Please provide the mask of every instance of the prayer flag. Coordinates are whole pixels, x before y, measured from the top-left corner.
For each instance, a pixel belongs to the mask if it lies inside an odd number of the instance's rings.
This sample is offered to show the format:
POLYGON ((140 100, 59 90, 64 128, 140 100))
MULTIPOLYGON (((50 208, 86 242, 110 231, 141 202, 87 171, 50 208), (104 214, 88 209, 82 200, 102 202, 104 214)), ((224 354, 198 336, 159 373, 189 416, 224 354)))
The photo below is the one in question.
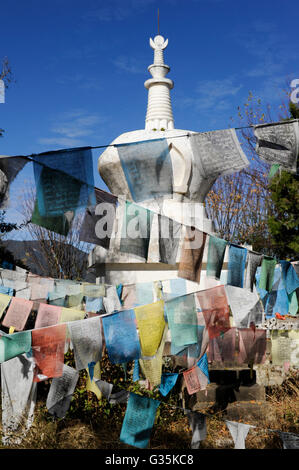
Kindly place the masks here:
POLYGON ((167 317, 171 335, 171 341, 177 346, 182 346, 198 342, 197 341, 197 313, 195 303, 194 294, 190 294, 165 301, 165 310, 167 317))
POLYGON ((99 361, 102 356, 102 334, 101 319, 99 315, 88 319, 80 320, 68 323, 67 325, 71 340, 73 345, 76 368, 78 370, 86 369, 89 363, 99 361))
POLYGON ((62 307, 46 304, 40 303, 39 306, 37 315, 35 323, 35 328, 39 328, 51 326, 59 323, 60 315, 61 317, 62 307))
POLYGON ((84 219, 80 228, 79 239, 86 242, 101 246, 107 249, 109 248, 116 211, 117 197, 100 189, 95 189, 95 197, 96 201, 95 205, 86 208, 84 219))
POLYGON ((236 332, 236 328, 232 328, 227 331, 222 335, 216 337, 212 339, 210 339, 208 347, 208 360, 215 363, 226 364, 230 363, 234 363, 235 359, 236 332))
POLYGON ((200 447, 200 441, 204 440, 206 438, 207 434, 206 421, 206 417, 204 414, 197 412, 187 411, 188 420, 189 422, 189 426, 191 427, 192 433, 191 449, 199 449, 200 447))
POLYGON ((211 131, 207 132, 190 134, 189 138, 194 157, 200 158, 201 175, 207 178, 215 178, 221 175, 230 174, 236 171, 239 171, 250 165, 242 149, 237 136, 235 129, 225 129, 223 130, 211 131))
POLYGON ((202 291, 196 293, 208 331, 210 340, 219 335, 230 329, 229 312, 229 305, 228 305, 224 286, 216 286, 216 287, 202 291))
POLYGON ((135 359, 139 359, 140 355, 140 345, 137 333, 136 324, 136 319, 134 310, 125 310, 111 315, 102 317, 103 329, 108 354, 110 361, 114 364, 121 364, 135 359))
POLYGON ((268 124, 262 124, 254 126, 254 134, 257 139, 256 149, 255 149, 260 158, 270 164, 280 164, 284 170, 296 173, 297 169, 297 160, 299 152, 299 120, 293 120, 268 124))
POLYGON ((259 288, 264 290, 271 291, 273 283, 274 277, 274 272, 277 261, 273 257, 265 256, 264 255, 261 267, 260 279, 259 284, 259 288))
POLYGON ((262 330, 256 329, 254 330, 250 328, 244 329, 238 328, 239 340, 239 351, 238 362, 245 364, 259 364, 264 363, 266 356, 266 330, 262 330))
POLYGON ((164 313, 164 301, 159 301, 154 303, 143 306, 139 306, 134 309, 137 321, 137 326, 139 330, 139 334, 141 350, 143 356, 154 356, 161 342, 162 337, 165 326, 164 313))
POLYGON ((215 279, 220 279, 221 272, 224 259, 225 252, 227 244, 227 241, 211 235, 209 236, 208 255, 206 274, 207 276, 217 278, 215 279))
POLYGON ((124 213, 121 239, 120 246, 120 252, 129 253, 147 259, 149 246, 151 228, 153 216, 153 212, 142 207, 126 201, 124 213))
POLYGON ((277 365, 282 365, 286 362, 295 367, 299 365, 299 330, 270 330, 271 340, 271 356, 272 364, 277 365))
POLYGON ((12 297, 9 295, 4 294, 6 293, 0 293, 0 319, 1 317, 8 306, 10 302, 12 297))
POLYGON ((3 321, 2 320, 2 325, 9 328, 13 326, 16 330, 21 331, 24 329, 27 320, 30 314, 33 304, 33 302, 22 298, 12 297, 9 307, 3 321))
POLYGON ((147 397, 138 395, 133 393, 130 393, 124 420, 123 423, 120 436, 120 441, 139 448, 146 448, 148 445, 153 425, 155 420, 156 412, 160 402, 147 397))
POLYGON ((178 378, 178 374, 176 373, 163 373, 161 377, 161 383, 159 387, 159 389, 160 393, 164 396, 167 396, 170 391, 174 386, 176 383, 178 378))
POLYGON ((36 366, 35 376, 34 381, 38 382, 45 379, 44 377, 48 378, 55 377, 61 377, 63 372, 64 358, 64 352, 66 336, 66 324, 62 324, 49 327, 32 330, 32 347, 33 355, 36 366))
POLYGON ((24 331, 22 332, 0 336, 0 363, 7 361, 10 359, 30 351, 31 347, 31 331, 24 331))
POLYGON ((234 449, 245 449, 245 441, 250 428, 253 427, 253 426, 242 423, 225 420, 225 421, 230 432, 233 438, 234 443, 235 445, 234 449))
POLYGON ((289 294, 290 294, 298 288, 299 288, 299 277, 298 277, 294 268, 290 262, 284 260, 280 260, 280 264, 282 269, 282 275, 285 286, 288 295, 289 294))
POLYGON ((247 254, 247 249, 236 245, 230 244, 229 247, 228 273, 227 284, 233 286, 242 288, 243 287, 245 267, 246 260, 247 254))
POLYGON ((260 266, 263 256, 262 254, 257 253, 250 250, 248 250, 247 264, 246 273, 245 283, 245 287, 250 290, 253 291, 253 289, 255 278, 257 267, 260 266))
POLYGON ((263 322, 264 314, 263 304, 260 300, 256 290, 251 291, 243 288, 226 285, 225 289, 229 305, 231 309, 234 321, 235 326, 243 328, 248 328, 252 324, 256 325, 263 322))
POLYGON ((189 280, 195 282, 200 283, 201 268, 202 262, 206 239, 206 233, 195 229, 193 231, 191 227, 186 227, 186 234, 183 245, 181 255, 178 272, 178 276, 189 280))
POLYGON ((175 265, 178 251, 182 228, 182 225, 174 220, 160 214, 158 214, 159 238, 159 248, 160 262, 168 264, 175 265))
POLYGON ((46 405, 48 409, 49 413, 59 418, 64 418, 69 408, 72 397, 77 383, 79 378, 79 372, 73 368, 65 364, 63 366, 63 372, 62 376, 57 378, 53 378, 51 384, 46 401, 46 405))
POLYGON ((93 170, 92 153, 90 147, 78 148, 48 152, 33 156, 34 164, 34 173, 37 190, 37 201, 39 214, 42 216, 60 216, 69 211, 74 212, 79 208, 95 203, 93 170))
POLYGON ((172 194, 172 184, 173 178, 171 156, 170 158, 169 147, 166 139, 156 139, 147 141, 121 144, 116 144, 119 156, 132 198, 135 202, 139 202, 150 199, 172 194))

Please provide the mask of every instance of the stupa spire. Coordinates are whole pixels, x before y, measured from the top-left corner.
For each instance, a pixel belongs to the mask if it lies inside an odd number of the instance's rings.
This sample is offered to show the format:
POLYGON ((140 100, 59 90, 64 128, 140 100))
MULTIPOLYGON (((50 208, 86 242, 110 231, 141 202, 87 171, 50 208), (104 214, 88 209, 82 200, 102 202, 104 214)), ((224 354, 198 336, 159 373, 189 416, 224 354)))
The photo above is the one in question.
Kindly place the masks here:
POLYGON ((170 95, 170 89, 172 89, 174 85, 172 80, 165 77, 170 70, 170 67, 164 63, 164 55, 163 53, 168 44, 168 39, 165 40, 164 37, 158 34, 154 39, 150 38, 150 45, 154 50, 154 63, 149 66, 148 70, 153 77, 145 81, 144 85, 148 90, 148 102, 145 126, 146 130, 174 129, 174 123, 170 95))

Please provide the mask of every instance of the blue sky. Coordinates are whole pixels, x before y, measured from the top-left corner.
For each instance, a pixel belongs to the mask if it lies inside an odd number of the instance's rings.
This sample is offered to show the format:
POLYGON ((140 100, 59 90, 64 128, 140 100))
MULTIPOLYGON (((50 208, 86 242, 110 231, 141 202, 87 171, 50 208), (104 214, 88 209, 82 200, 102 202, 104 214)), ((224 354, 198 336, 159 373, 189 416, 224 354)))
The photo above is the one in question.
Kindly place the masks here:
MULTIPOLYGON (((149 38, 157 35, 157 9, 160 9, 160 33, 170 41, 165 53, 165 62, 172 68, 168 77, 174 80, 174 88, 171 93, 176 128, 203 131, 231 127, 230 117, 237 117, 237 106, 245 102, 250 90, 274 107, 279 105, 281 90, 290 78, 299 78, 298 20, 299 16, 299 3, 294 1, 276 0, 103 0, 38 0, 12 0, 1 5, 0 19, 1 27, 0 58, 8 56, 16 80, 6 92, 5 103, 0 103, 0 127, 5 128, 5 136, 0 139, 0 154, 12 155, 37 153, 48 150, 88 145, 94 146, 108 144, 121 133, 144 127, 148 91, 144 87, 144 81, 150 77, 147 68, 153 61, 153 52, 149 45, 149 38)), ((95 182, 98 187, 105 187, 96 172, 96 162, 101 150, 94 152, 95 182)))

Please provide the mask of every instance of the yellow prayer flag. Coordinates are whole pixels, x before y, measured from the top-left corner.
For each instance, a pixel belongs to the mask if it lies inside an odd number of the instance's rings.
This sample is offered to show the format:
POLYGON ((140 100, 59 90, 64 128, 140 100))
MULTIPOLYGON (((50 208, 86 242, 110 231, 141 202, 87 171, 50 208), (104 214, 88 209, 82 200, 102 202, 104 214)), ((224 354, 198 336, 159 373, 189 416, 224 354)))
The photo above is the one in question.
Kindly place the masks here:
POLYGON ((139 335, 142 354, 144 356, 154 356, 156 353, 162 338, 163 332, 165 327, 164 312, 164 301, 162 300, 157 302, 143 306, 135 307, 134 309, 137 321, 137 325, 139 330, 139 335))
POLYGON ((85 313, 84 311, 79 310, 71 308, 68 308, 62 307, 61 315, 60 318, 59 323, 61 323, 73 321, 80 320, 84 319, 85 313))
POLYGON ((87 373, 86 390, 89 391, 93 392, 97 397, 100 400, 102 398, 102 394, 100 390, 96 384, 94 380, 99 380, 101 377, 100 363, 99 361, 95 364, 94 369, 94 373, 93 380, 91 381, 88 368, 86 369, 87 373))
POLYGON ((160 385, 161 381, 162 369, 162 360, 167 332, 167 325, 164 330, 163 336, 155 357, 149 360, 142 360, 144 359, 139 360, 140 367, 143 374, 147 378, 153 388, 154 387, 160 385))
POLYGON ((6 309, 9 304, 12 297, 8 295, 0 293, 0 319, 3 314, 4 310, 6 309))
POLYGON ((271 330, 271 348, 272 364, 277 365, 282 365, 286 362, 291 365, 298 366, 299 364, 299 330, 271 330))

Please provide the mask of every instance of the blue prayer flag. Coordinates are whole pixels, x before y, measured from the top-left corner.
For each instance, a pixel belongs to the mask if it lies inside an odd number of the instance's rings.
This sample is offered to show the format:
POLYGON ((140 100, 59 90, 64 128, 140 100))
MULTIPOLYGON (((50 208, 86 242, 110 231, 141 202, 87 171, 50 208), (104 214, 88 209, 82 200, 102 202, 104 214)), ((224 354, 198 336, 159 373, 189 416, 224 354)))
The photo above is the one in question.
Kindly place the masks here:
POLYGON ((134 360, 139 359, 141 354, 140 345, 136 327, 136 319, 134 310, 124 310, 111 315, 102 317, 103 328, 109 360, 114 364, 120 364, 134 360))
POLYGON ((138 395, 130 392, 130 394, 120 436, 120 441, 138 448, 146 448, 148 445, 153 425, 155 420, 156 412, 160 402, 147 397, 138 395))
POLYGON ((230 244, 229 249, 228 271, 227 284, 233 286, 243 288, 244 276, 245 266, 247 254, 247 249, 236 245, 230 244))
POLYGON ((166 396, 174 386, 176 383, 178 376, 178 374, 176 373, 163 373, 161 377, 161 385, 160 383, 159 389, 160 393, 164 396, 166 396))

